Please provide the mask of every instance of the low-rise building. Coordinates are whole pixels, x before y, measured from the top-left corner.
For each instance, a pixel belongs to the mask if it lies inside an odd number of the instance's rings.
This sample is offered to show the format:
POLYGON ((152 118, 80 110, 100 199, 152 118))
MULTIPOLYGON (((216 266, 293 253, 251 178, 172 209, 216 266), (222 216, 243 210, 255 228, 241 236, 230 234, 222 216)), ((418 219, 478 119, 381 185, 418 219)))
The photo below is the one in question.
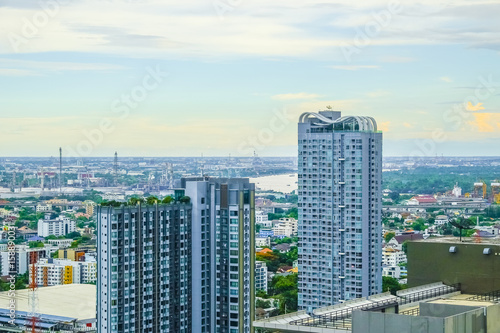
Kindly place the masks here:
POLYGON ((58 218, 54 219, 40 219, 38 222, 38 236, 45 237, 50 235, 59 236, 63 236, 75 231, 76 229, 76 225, 75 221, 67 217, 63 216, 59 216, 58 218))
MULTIPOLYGON (((37 289, 38 307, 38 311, 39 315, 37 323, 37 332, 96 332, 96 286, 89 284, 70 284, 41 288, 37 289)), ((10 317, 10 307, 12 299, 12 294, 8 291, 0 292, 0 331, 5 332, 26 332, 26 322, 30 317, 31 305, 27 300, 31 297, 29 289, 23 289, 15 291, 16 299, 16 319, 13 325, 8 324, 10 317)))
POLYGON ((274 236, 274 232, 273 229, 261 229, 259 232, 259 237, 263 238, 272 237, 274 236))
POLYGON ((297 224, 297 220, 292 218, 280 218, 278 223, 274 225, 273 229, 273 233, 275 237, 283 236, 286 237, 291 237, 297 234, 298 229, 297 224))
POLYGON ((437 203, 437 199, 434 196, 430 195, 422 195, 420 196, 416 196, 408 200, 407 204, 410 205, 424 205, 435 204, 437 203))
POLYGON ((32 262, 33 256, 38 260, 49 257, 52 251, 53 250, 51 246, 40 247, 34 248, 30 248, 25 245, 15 245, 15 251, 9 253, 8 249, 3 250, 0 254, 1 272, 2 276, 13 274, 23 274, 27 272, 29 265, 32 262), (33 252, 37 253, 32 256, 32 255, 33 252))
POLYGON ((500 290, 500 267, 499 263, 500 249, 500 238, 479 238, 473 237, 469 238, 463 237, 461 241, 458 237, 442 237, 440 238, 430 238, 426 240, 412 241, 408 243, 408 285, 411 287, 438 281, 442 281, 447 284, 460 284, 463 292, 481 294, 500 290))
MULTIPOLYGON (((92 261, 79 262, 66 259, 58 259, 46 258, 44 259, 40 259, 36 265, 37 275, 37 283, 39 287, 51 286, 65 284, 76 284, 95 283, 97 278, 96 272, 97 268, 96 260, 92 261)), ((30 282, 32 280, 31 268, 30 270, 30 282)))
POLYGON ((255 240, 255 246, 258 247, 269 247, 270 245, 270 238, 268 237, 256 237, 255 240))
POLYGON ((90 200, 87 200, 83 202, 84 207, 86 211, 86 214, 93 216, 94 212, 94 208, 96 205, 96 203, 90 200))
POLYGON ((396 279, 400 279, 401 277, 401 267, 397 266, 383 266, 382 271, 382 275, 385 276, 391 277, 396 279))
POLYGON ((385 247, 383 250, 382 255, 382 265, 385 266, 397 266, 402 263, 406 262, 407 260, 406 253, 405 255, 404 251, 389 247, 385 247))
POLYGON ((51 244, 58 248, 69 248, 71 245, 73 241, 72 239, 50 239, 52 240, 47 240, 47 243, 51 244))
POLYGON ((268 288, 268 281, 267 277, 268 271, 266 263, 262 261, 256 261, 255 270, 255 290, 262 290, 266 292, 267 292, 268 288))
POLYGON ((445 215, 437 215, 435 219, 435 223, 433 223, 437 226, 439 226, 447 224, 449 221, 449 217, 445 215))
POLYGON ((36 212, 47 212, 52 211, 52 207, 53 208, 51 204, 40 204, 36 206, 36 212))

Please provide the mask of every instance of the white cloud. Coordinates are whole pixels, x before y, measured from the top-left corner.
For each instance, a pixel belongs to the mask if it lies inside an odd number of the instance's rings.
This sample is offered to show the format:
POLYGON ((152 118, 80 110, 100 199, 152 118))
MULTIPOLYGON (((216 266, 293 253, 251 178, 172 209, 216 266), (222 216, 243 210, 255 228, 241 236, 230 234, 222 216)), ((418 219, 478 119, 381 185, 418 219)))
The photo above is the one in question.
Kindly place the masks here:
MULTIPOLYGON (((162 57, 166 56, 208 58, 234 55, 325 58, 344 60, 339 47, 341 43, 354 44, 359 31, 363 31, 367 23, 375 21, 373 15, 387 9, 388 0, 371 0, 360 2, 337 0, 333 3, 326 3, 322 0, 294 1, 277 0, 270 3, 264 0, 244 1, 233 6, 231 0, 221 18, 212 1, 192 0, 180 2, 172 0, 148 0, 146 4, 123 1, 82 0, 59 6, 59 11, 49 19, 48 23, 37 27, 32 37, 23 36, 25 21, 32 22, 34 15, 41 12, 40 5, 35 2, 19 1, 0 8, 0 32, 0 53, 11 54, 15 52, 9 40, 15 34, 26 37, 18 46, 21 53, 50 52, 83 52, 125 55, 131 57, 162 57)), ((499 4, 486 0, 474 1, 473 5, 464 0, 438 2, 423 0, 408 6, 404 3, 402 12, 394 15, 388 25, 370 39, 370 45, 423 45, 449 43, 459 43, 477 47, 496 48, 500 44, 496 37, 500 31, 494 13, 499 4), (468 23, 467 32, 462 28, 465 19, 468 23), (494 41, 485 45, 484 40, 494 41)), ((392 61, 409 61, 401 58, 392 61)))
POLYGON ((0 68, 0 76, 35 76, 37 75, 35 72, 27 70, 18 69, 4 68, 0 68))
POLYGON ((34 61, 0 58, 0 76, 32 76, 41 75, 49 73, 68 71, 106 71, 122 69, 124 67, 112 64, 90 63, 53 62, 51 61, 34 61))
POLYGON ((440 80, 445 82, 450 83, 454 81, 450 78, 448 77, 441 77, 440 80))
POLYGON ((381 66, 371 65, 336 65, 334 66, 328 66, 331 68, 341 70, 345 70, 354 71, 362 69, 379 69, 380 67, 381 66))
POLYGON ((320 95, 307 93, 302 92, 300 93, 294 93, 280 94, 272 96, 273 99, 280 100, 285 100, 304 99, 314 99, 320 97, 320 95))

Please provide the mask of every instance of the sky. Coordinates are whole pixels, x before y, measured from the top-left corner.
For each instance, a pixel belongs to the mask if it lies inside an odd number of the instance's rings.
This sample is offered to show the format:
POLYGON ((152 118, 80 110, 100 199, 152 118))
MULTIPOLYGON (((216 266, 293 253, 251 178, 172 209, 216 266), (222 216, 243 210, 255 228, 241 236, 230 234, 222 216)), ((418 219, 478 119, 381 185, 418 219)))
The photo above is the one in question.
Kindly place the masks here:
POLYGON ((384 156, 464 156, 497 155, 500 136, 500 27, 498 23, 499 1, 424 0, 420 1, 384 0, 348 1, 298 0, 180 0, 0 0, 0 156, 56 156, 60 146, 67 157, 112 156, 116 150, 122 156, 234 156, 295 156, 297 151, 297 122, 301 113, 324 110, 328 105, 346 115, 373 116, 384 134, 384 156))

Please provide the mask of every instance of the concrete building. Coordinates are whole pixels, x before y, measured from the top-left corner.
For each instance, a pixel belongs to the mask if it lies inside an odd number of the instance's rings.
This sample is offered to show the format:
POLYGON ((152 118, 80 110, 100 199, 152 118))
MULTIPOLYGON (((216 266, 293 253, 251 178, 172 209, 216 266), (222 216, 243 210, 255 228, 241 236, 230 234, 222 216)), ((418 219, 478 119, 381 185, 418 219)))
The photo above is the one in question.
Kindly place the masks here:
POLYGON ((273 230, 273 235, 276 237, 284 236, 285 237, 291 237, 296 235, 297 233, 297 224, 298 226, 297 220, 296 220, 292 218, 280 218, 278 223, 275 224, 272 230, 273 230))
POLYGON ((180 186, 174 193, 176 201, 186 196, 190 197, 191 204, 174 203, 166 205, 110 208, 112 207, 98 207, 99 234, 98 239, 99 272, 98 281, 98 323, 101 332, 191 332, 250 333, 254 310, 253 302, 255 293, 254 277, 255 273, 255 246, 252 238, 255 233, 255 190, 249 179, 194 177, 181 179, 180 186))
POLYGON ((401 267, 397 266, 383 266, 382 273, 383 276, 386 276, 398 279, 402 278, 401 277, 401 267))
POLYGON ((416 196, 407 201, 407 205, 430 205, 435 204, 437 203, 437 199, 434 196, 430 195, 419 195, 421 196, 416 196))
POLYGON ((185 194, 191 198, 193 205, 193 219, 192 236, 193 252, 192 273, 193 283, 192 320, 192 332, 248 333, 251 331, 251 323, 254 317, 254 307, 253 303, 255 292, 254 278, 255 272, 255 245, 253 241, 255 233, 255 187, 248 179, 230 178, 193 177, 181 179, 181 187, 185 190, 185 194))
POLYGON ((43 205, 44 204, 40 204, 36 206, 36 212, 47 212, 52 211, 53 206, 51 204, 47 204, 43 205))
POLYGON ((294 333, 305 332, 328 333, 453 333, 461 332, 478 333, 500 332, 500 307, 498 295, 482 295, 464 294, 455 286, 448 286, 441 283, 436 283, 399 291, 395 296, 385 293, 348 301, 344 303, 317 309, 310 313, 303 311, 260 320, 254 322, 254 327, 261 332, 283 332, 294 333))
POLYGON ((264 238, 270 237, 274 237, 274 233, 273 229, 261 229, 259 232, 259 237, 264 238))
POLYGON ((255 237, 255 246, 258 247, 270 247, 270 238, 268 237, 255 237))
POLYGON ((401 250, 398 250, 390 247, 386 247, 383 249, 382 256, 382 265, 385 266, 398 266, 398 265, 407 261, 407 257, 405 253, 401 250))
POLYGON ((38 236, 42 237, 46 237, 50 235, 59 236, 63 236, 75 231, 76 229, 76 222, 67 217, 63 216, 59 216, 58 218, 54 219, 40 219, 38 222, 38 236))
POLYGON ((265 225, 270 222, 269 219, 267 212, 261 211, 263 210, 259 210, 255 212, 255 223, 265 225))
POLYGON ((105 193, 103 194, 102 195, 102 199, 108 201, 125 201, 125 194, 121 193, 105 193))
POLYGON ((494 238, 481 239, 471 238, 463 238, 461 243, 458 237, 445 237, 441 238, 430 238, 426 240, 408 242, 408 285, 412 287, 434 282, 441 281, 447 284, 460 284, 462 292, 482 294, 494 291, 500 290, 500 266, 498 258, 500 254, 500 239, 494 238))
POLYGON ((447 224, 449 221, 449 217, 445 215, 437 215, 435 219, 435 223, 433 223, 437 226, 441 226, 447 224))
POLYGON ((255 291, 262 290, 266 292, 267 292, 268 288, 268 270, 265 262, 261 261, 256 261, 255 268, 255 291))
POLYGON ((32 261, 31 258, 31 252, 37 252, 36 256, 39 260, 50 256, 52 250, 50 246, 46 246, 42 248, 30 248, 25 245, 16 245, 15 247, 14 256, 10 256, 10 252, 6 249, 0 253, 1 263, 1 272, 2 276, 13 274, 19 275, 20 274, 25 274, 28 270, 28 268, 32 261))
POLYGON ((379 293, 382 285, 382 225, 381 221, 382 197, 382 134, 378 132, 375 120, 370 117, 341 117, 341 113, 336 111, 322 111, 318 113, 305 113, 300 117, 298 127, 298 143, 299 149, 298 166, 299 256, 299 308, 311 312, 313 309, 379 293))
MULTIPOLYGON (((40 332, 97 332, 96 323, 96 286, 88 284, 70 284, 41 288, 37 290, 39 320, 37 326, 40 332)), ((16 304, 15 325, 13 326, 7 323, 10 319, 10 306, 12 298, 9 291, 0 292, 0 332, 26 332, 25 320, 30 318, 31 306, 29 302, 30 296, 28 289, 15 290, 16 304)))
POLYGON ((73 239, 50 239, 52 240, 47 240, 47 243, 52 245, 58 248, 69 248, 71 245, 73 241, 73 239))
POLYGON ((145 332, 173 332, 186 333, 191 332, 191 259, 191 204, 169 204, 167 205, 144 206, 98 207, 98 261, 97 308, 98 332, 145 332))
MULTIPOLYGON (((97 280, 97 264, 95 261, 77 262, 65 259, 59 259, 45 258, 39 260, 36 266, 37 272, 37 283, 39 287, 43 287, 67 284, 80 284, 95 283, 97 280)), ((29 279, 32 280, 31 269, 29 272, 29 279)))
POLYGON ((93 216, 96 204, 96 203, 90 200, 87 200, 83 202, 84 207, 86 211, 86 214, 93 216))

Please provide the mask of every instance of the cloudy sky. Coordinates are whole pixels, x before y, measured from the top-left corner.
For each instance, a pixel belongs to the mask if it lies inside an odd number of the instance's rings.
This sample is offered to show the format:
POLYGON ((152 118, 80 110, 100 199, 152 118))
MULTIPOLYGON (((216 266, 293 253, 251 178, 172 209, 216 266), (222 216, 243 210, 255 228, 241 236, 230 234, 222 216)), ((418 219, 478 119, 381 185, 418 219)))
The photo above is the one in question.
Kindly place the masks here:
POLYGON ((250 155, 255 150, 261 156, 296 155, 296 123, 301 112, 322 110, 329 105, 347 115, 372 115, 384 132, 384 155, 497 155, 500 136, 500 26, 498 22, 499 1, 471 1, 301 0, 186 0, 182 1, 164 0, 0 0, 0 156, 56 156, 61 145, 68 156, 112 156, 115 150, 122 156, 149 156, 250 155))

